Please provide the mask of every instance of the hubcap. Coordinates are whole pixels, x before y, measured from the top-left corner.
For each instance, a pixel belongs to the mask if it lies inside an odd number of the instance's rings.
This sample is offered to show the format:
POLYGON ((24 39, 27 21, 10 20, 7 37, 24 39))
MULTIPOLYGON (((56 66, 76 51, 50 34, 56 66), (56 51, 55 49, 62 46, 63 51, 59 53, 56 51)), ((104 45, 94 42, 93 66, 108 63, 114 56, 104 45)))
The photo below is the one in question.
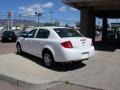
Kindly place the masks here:
POLYGON ((44 56, 44 61, 47 66, 50 66, 51 65, 51 61, 52 61, 50 56, 47 52, 44 56))

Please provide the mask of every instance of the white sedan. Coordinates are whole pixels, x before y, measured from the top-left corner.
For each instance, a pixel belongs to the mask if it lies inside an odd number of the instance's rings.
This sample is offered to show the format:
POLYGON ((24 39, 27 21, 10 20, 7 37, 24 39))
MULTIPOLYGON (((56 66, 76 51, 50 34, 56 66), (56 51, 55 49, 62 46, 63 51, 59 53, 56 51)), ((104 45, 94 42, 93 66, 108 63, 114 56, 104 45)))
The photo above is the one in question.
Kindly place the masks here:
POLYGON ((92 44, 92 40, 89 38, 84 37, 83 35, 76 31, 70 28, 62 27, 37 27, 39 28, 35 28, 27 33, 25 36, 18 38, 17 43, 16 41, 17 52, 20 53, 25 52, 41 58, 43 58, 43 60, 46 66, 49 67, 54 65, 56 61, 57 62, 65 62, 76 61, 80 60, 87 59, 92 56, 94 55, 94 46, 92 44))

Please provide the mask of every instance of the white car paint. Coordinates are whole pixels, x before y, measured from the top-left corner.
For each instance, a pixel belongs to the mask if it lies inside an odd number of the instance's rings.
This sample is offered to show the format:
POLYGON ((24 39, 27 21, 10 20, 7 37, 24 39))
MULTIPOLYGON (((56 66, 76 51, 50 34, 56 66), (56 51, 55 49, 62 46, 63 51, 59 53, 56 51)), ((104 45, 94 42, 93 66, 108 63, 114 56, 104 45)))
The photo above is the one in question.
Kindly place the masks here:
POLYGON ((60 36, 53 30, 56 28, 62 28, 60 29, 64 28, 68 29, 70 28, 62 27, 39 27, 34 29, 37 29, 36 33, 34 37, 35 38, 25 38, 21 37, 17 40, 16 44, 17 43, 19 42, 21 46, 22 50, 23 51, 38 57, 43 58, 42 55, 43 50, 46 48, 50 50, 54 58, 55 62, 67 62, 81 60, 86 59, 94 55, 95 49, 94 51, 94 46, 92 44, 92 40, 90 38, 82 37, 74 37, 60 38, 60 36), (49 31, 50 31, 49 37, 47 38, 36 38, 36 36, 38 32, 39 29, 45 29, 49 31), (73 48, 65 48, 60 44, 67 41, 70 41, 72 44, 73 48))

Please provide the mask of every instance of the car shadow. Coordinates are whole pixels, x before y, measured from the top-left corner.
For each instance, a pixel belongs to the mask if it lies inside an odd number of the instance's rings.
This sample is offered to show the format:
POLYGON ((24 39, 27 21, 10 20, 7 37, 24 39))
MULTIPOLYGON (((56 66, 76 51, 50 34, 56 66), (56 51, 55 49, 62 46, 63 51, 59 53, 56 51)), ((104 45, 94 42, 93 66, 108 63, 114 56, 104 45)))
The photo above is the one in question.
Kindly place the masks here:
POLYGON ((15 43, 17 41, 0 41, 0 43, 15 43))
MULTIPOLYGON (((71 71, 82 68, 86 66, 86 64, 85 64, 81 61, 76 61, 76 62, 62 63, 56 63, 56 65, 54 67, 50 68, 47 69, 50 69, 54 71, 61 72, 71 71)), ((37 64, 46 68, 47 68, 45 65, 44 66, 43 60, 39 58, 32 55, 25 53, 21 53, 23 54, 18 54, 21 56, 30 60, 31 61, 35 62, 37 64)), ((16 54, 18 55, 17 52, 16 54)))

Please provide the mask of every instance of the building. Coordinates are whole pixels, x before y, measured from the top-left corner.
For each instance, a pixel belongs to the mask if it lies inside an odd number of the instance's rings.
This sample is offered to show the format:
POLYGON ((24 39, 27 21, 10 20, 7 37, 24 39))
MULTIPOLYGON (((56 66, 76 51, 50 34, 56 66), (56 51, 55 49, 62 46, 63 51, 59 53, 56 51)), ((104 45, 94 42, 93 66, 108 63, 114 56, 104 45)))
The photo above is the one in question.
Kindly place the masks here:
POLYGON ((70 6, 80 10, 81 12, 81 25, 80 23, 81 29, 81 33, 82 33, 86 36, 91 37, 93 40, 94 42, 95 38, 95 22, 96 22, 95 18, 97 17, 102 19, 102 40, 105 41, 107 40, 107 32, 108 18, 120 18, 120 0, 113 0, 115 1, 111 0, 63 0, 64 3, 70 6))

